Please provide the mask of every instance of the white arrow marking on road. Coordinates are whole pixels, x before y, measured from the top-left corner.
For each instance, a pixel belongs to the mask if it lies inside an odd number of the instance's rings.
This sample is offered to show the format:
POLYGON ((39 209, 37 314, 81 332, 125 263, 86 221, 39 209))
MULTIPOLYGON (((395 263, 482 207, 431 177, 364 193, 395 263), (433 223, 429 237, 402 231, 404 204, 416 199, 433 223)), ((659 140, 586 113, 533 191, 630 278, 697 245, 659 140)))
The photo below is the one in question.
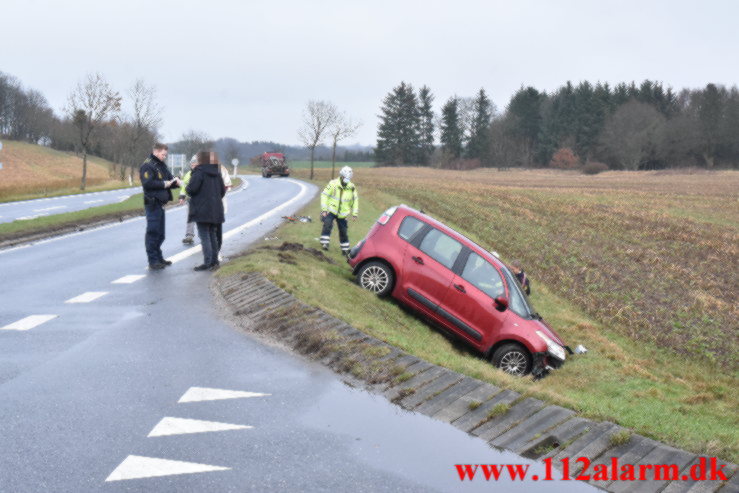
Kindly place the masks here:
POLYGON ((165 417, 153 428, 147 437, 153 437, 174 435, 221 431, 247 429, 254 428, 251 426, 230 424, 226 423, 209 421, 169 417, 165 417))
POLYGON ((13 330, 22 331, 29 330, 35 327, 53 319, 59 316, 57 315, 32 315, 22 319, 5 326, 1 327, 0 326, 0 330, 13 330))
POLYGON ((217 400, 228 399, 268 396, 272 394, 257 393, 244 391, 225 390, 220 389, 196 387, 191 387, 180 399, 177 403, 193 402, 217 400))
POLYGON ((145 277, 145 275, 128 275, 123 277, 111 282, 114 284, 130 284, 139 280, 145 277))
POLYGON ((80 295, 65 301, 65 303, 87 303, 95 300, 109 293, 107 292, 87 292, 80 295))
POLYGON ((155 477, 183 474, 188 474, 215 471, 230 470, 230 468, 196 463, 163 459, 132 455, 130 455, 107 477, 106 482, 124 480, 155 477))

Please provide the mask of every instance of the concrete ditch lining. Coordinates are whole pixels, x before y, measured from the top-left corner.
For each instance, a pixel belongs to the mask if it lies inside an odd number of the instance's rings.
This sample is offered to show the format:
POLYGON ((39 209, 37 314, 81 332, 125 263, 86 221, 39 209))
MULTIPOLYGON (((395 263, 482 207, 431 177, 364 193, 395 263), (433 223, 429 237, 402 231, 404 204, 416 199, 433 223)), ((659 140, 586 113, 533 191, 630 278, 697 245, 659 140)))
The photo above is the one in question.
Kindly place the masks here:
MULTIPOLYGON (((366 334, 317 308, 305 304, 257 273, 247 273, 217 279, 214 287, 237 324, 248 331, 264 335, 331 368, 350 384, 383 396, 404 408, 425 414, 482 438, 494 447, 509 450, 531 459, 552 458, 555 467, 569 457, 571 477, 579 472, 574 467, 576 458, 585 457, 592 461, 591 478, 595 464, 610 465, 613 457, 621 464, 677 464, 680 477, 689 477, 689 469, 700 459, 696 454, 671 447, 634 433, 624 442, 625 429, 611 422, 599 422, 578 416, 576 412, 496 386, 427 362, 366 334)), ((719 460, 729 481, 597 481, 592 479, 587 482, 607 491, 739 493, 739 475, 735 464, 719 460)))

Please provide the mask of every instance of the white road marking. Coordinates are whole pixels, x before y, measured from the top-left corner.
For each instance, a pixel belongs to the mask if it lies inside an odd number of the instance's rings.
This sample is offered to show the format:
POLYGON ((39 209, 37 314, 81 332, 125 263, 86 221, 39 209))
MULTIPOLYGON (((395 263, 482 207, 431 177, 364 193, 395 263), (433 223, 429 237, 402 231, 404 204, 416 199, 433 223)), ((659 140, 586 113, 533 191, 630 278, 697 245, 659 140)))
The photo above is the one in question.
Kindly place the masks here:
POLYGON ((120 278, 111 282, 114 284, 130 284, 135 282, 145 277, 145 275, 128 275, 120 278))
POLYGON ((5 326, 1 327, 0 326, 0 330, 9 330, 24 331, 29 330, 38 326, 46 322, 58 317, 58 315, 32 315, 22 319, 5 326))
POLYGON ((109 293, 107 292, 87 292, 65 301, 65 303, 87 303, 93 301, 109 293))
POLYGON ((208 421, 170 417, 165 417, 153 428, 148 437, 168 436, 173 435, 199 433, 231 430, 248 429, 254 428, 252 426, 231 424, 219 422, 208 421))
POLYGON ((134 479, 156 477, 172 475, 187 474, 215 471, 229 470, 231 468, 195 463, 132 455, 129 455, 108 477, 105 481, 107 482, 134 479))
POLYGON ((244 391, 237 391, 211 388, 191 387, 180 399, 178 403, 194 402, 218 400, 228 399, 257 397, 268 396, 272 394, 259 393, 244 391))
MULTIPOLYGON (((302 199, 308 190, 306 186, 299 182, 289 179, 288 181, 298 184, 301 188, 300 193, 288 201, 264 214, 241 225, 223 234, 223 239, 225 240, 237 234, 245 229, 261 222, 278 213, 283 209, 302 199)), ((181 261, 202 250, 201 245, 197 245, 172 256, 166 259, 174 263, 181 261)))
POLYGON ((34 209, 33 212, 43 212, 60 209, 67 208, 67 206, 53 206, 55 207, 50 207, 39 209, 34 209))
POLYGON ((99 199, 97 200, 85 201, 84 204, 86 204, 99 203, 104 201, 103 199, 99 199))

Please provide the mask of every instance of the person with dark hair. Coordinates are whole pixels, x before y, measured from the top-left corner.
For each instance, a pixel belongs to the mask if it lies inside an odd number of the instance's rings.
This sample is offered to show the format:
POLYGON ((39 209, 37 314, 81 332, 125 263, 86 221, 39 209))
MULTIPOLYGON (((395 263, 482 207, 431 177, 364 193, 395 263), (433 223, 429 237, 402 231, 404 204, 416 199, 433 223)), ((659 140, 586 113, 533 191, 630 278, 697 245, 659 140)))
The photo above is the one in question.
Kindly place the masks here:
POLYGON ((530 295, 531 290, 530 287, 530 282, 523 269, 520 260, 514 260, 509 267, 519 282, 521 286, 527 295, 530 295))
POLYGON ((221 175, 217 153, 205 151, 197 152, 197 165, 193 170, 185 192, 191 197, 190 202, 188 221, 195 221, 201 242, 204 259, 204 263, 194 268, 195 271, 210 270, 217 270, 219 266, 218 255, 219 248, 218 241, 218 226, 224 222, 224 211, 222 199, 226 192, 226 188, 221 175))
POLYGON ((165 163, 168 153, 168 145, 158 143, 154 145, 152 153, 146 161, 140 166, 140 177, 144 194, 144 201, 147 224, 145 236, 145 246, 150 270, 160 270, 173 263, 164 259, 161 247, 165 238, 165 216, 164 205, 173 199, 171 190, 180 187, 180 178, 173 177, 165 163))

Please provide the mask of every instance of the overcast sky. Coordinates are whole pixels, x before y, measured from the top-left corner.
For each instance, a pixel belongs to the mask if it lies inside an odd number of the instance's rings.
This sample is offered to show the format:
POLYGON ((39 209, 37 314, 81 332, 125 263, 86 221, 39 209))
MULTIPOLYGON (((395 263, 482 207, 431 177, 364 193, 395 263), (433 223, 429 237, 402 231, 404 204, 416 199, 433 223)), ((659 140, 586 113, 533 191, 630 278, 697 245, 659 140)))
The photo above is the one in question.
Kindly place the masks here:
POLYGON ((0 5, 0 71, 19 77, 24 85, 42 92, 56 111, 61 112, 69 92, 86 73, 100 71, 121 94, 139 77, 157 88, 159 102, 164 108, 162 133, 165 141, 174 141, 190 128, 204 131, 213 137, 233 137, 241 141, 270 140, 295 145, 305 103, 312 99, 329 100, 363 124, 356 137, 345 143, 375 144, 379 109, 383 97, 401 81, 431 87, 437 110, 451 95, 471 96, 482 87, 502 110, 515 90, 525 84, 550 92, 569 80, 620 82, 650 78, 677 89, 702 87, 710 81, 731 86, 739 82, 739 35, 735 24, 739 18, 739 1, 523 1, 285 0, 241 1, 71 0, 1 0, 0 5))

